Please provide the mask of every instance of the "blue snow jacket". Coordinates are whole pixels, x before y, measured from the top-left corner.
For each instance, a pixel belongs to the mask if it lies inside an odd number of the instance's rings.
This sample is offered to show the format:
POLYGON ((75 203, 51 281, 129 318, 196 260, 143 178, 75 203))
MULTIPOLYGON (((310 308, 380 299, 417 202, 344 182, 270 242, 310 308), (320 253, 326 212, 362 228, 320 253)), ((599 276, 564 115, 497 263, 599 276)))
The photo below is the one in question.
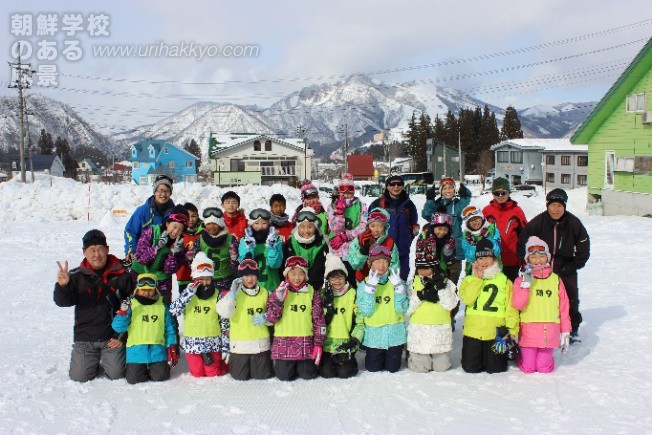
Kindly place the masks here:
POLYGON ((144 228, 154 225, 163 225, 164 221, 169 215, 175 203, 171 200, 166 203, 163 214, 160 214, 155 204, 154 196, 152 195, 145 203, 137 208, 129 220, 125 228, 124 233, 125 246, 124 247, 125 255, 130 253, 135 254, 137 246, 138 240, 144 228))
POLYGON ((435 199, 428 199, 425 204, 421 216, 429 222, 434 212, 445 209, 446 213, 452 216, 453 220, 452 228, 452 236, 455 238, 456 250, 455 260, 462 261, 466 256, 461 244, 462 236, 462 210, 470 204, 472 192, 461 183, 457 195, 450 199, 446 199, 441 196, 435 199))

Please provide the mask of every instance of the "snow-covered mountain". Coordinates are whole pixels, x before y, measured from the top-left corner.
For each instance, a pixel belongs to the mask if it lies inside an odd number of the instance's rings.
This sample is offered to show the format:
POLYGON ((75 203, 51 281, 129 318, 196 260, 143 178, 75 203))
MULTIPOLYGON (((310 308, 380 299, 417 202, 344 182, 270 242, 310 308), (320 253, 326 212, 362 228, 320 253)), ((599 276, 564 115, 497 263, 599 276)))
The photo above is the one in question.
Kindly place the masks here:
MULTIPOLYGON (((69 106, 57 100, 51 99, 38 94, 34 94, 26 97, 27 106, 29 115, 29 130, 34 146, 37 146, 40 133, 43 128, 55 138, 59 136, 67 139, 73 149, 80 145, 92 146, 101 150, 107 154, 112 155, 122 151, 119 145, 115 145, 113 141, 109 141, 105 136, 98 132, 73 109, 69 106)), ((0 111, 4 116, 0 117, 0 151, 18 147, 20 127, 18 97, 0 97, 0 111)))
POLYGON ((546 137, 553 138, 570 137, 578 126, 595 107, 596 102, 571 103, 567 102, 552 106, 540 105, 533 106, 519 112, 519 118, 526 137, 546 137))

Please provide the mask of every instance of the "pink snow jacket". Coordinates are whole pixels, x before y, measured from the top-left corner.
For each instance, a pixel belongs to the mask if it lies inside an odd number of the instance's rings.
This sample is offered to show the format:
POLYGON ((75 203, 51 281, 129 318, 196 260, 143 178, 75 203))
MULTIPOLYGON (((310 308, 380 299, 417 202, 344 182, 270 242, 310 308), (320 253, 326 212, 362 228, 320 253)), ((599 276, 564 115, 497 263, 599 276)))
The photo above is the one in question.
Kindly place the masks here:
MULTIPOLYGON (((569 314, 569 300, 563 282, 559 278, 559 298, 560 318, 560 322, 537 322, 525 323, 521 322, 519 334, 519 345, 525 347, 550 348, 558 348, 560 345, 560 333, 571 331, 571 322, 569 314)), ((520 276, 514 281, 512 303, 513 307, 521 311, 525 310, 528 305, 530 297, 530 288, 521 288, 522 278, 520 276)), ((552 273, 550 266, 546 266, 544 269, 534 272, 534 277, 538 279, 547 279, 552 273)))

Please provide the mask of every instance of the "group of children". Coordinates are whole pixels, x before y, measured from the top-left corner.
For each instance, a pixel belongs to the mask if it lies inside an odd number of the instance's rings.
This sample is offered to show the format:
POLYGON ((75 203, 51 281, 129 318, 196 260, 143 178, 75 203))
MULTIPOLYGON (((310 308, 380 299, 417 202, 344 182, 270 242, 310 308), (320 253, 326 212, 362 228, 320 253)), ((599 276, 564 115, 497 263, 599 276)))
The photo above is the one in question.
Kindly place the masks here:
POLYGON ((408 353, 407 367, 415 372, 444 371, 452 366, 453 331, 451 314, 462 301, 467 306, 463 330, 462 367, 466 372, 506 372, 509 352, 516 354, 519 368, 525 372, 550 372, 554 367, 553 348, 568 346, 568 301, 562 282, 550 269, 550 252, 544 241, 532 236, 526 248, 526 268, 513 284, 501 271, 499 234, 473 205, 463 211, 463 245, 467 259, 467 274, 458 288, 448 277, 447 269, 455 260, 455 242, 451 230, 452 217, 436 211, 417 239, 414 277, 407 283, 400 277, 398 251, 388 233, 390 216, 383 208, 367 211, 344 192, 326 212, 313 185, 305 182, 301 189, 303 203, 291 221, 285 213, 285 199, 279 194, 272 196, 269 208, 250 211, 244 227, 238 197, 233 191, 222 197, 222 208, 208 207, 200 214, 194 205, 175 206, 162 225, 146 228, 140 237, 131 268, 137 284, 132 300, 123 304, 112 324, 117 333, 127 332, 127 381, 166 380, 179 357, 180 340, 192 377, 230 375, 237 380, 276 378, 283 380, 341 377, 347 378, 358 374, 357 351, 364 348, 366 370, 396 372, 400 369, 404 347, 408 353), (180 295, 172 301, 172 278, 176 272, 180 295), (176 321, 180 318, 184 321, 181 335, 176 321), (355 229, 362 221, 363 231, 355 229))

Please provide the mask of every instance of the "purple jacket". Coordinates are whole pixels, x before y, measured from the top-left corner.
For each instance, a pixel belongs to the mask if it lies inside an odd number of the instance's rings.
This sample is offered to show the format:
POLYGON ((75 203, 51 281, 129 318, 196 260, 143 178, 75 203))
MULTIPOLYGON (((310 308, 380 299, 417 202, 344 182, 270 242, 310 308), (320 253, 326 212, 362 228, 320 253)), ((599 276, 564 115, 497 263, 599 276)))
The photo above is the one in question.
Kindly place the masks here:
MULTIPOLYGON (((135 257, 138 262, 145 265, 151 264, 154 260, 158 251, 157 246, 152 246, 153 242, 153 231, 151 227, 147 227, 143 231, 138 241, 135 257)), ((170 275, 170 277, 158 283, 158 289, 162 296, 169 298, 172 292, 172 280, 171 275, 177 271, 181 265, 184 258, 184 253, 182 251, 175 255, 171 253, 165 259, 163 272, 170 275)), ((170 240, 169 245, 173 244, 175 240, 170 240)))
MULTIPOLYGON (((326 326, 322 306, 322 299, 319 292, 315 291, 313 296, 312 305, 312 316, 313 336, 305 337, 274 337, 271 350, 271 359, 276 360, 302 360, 311 359, 313 346, 323 346, 325 335, 326 326)), ((266 319, 271 323, 277 323, 282 317, 284 310, 284 304, 277 299, 276 292, 270 292, 266 308, 267 312, 266 319)), ((279 287, 286 285, 289 291, 293 291, 287 281, 283 281, 279 287)))

